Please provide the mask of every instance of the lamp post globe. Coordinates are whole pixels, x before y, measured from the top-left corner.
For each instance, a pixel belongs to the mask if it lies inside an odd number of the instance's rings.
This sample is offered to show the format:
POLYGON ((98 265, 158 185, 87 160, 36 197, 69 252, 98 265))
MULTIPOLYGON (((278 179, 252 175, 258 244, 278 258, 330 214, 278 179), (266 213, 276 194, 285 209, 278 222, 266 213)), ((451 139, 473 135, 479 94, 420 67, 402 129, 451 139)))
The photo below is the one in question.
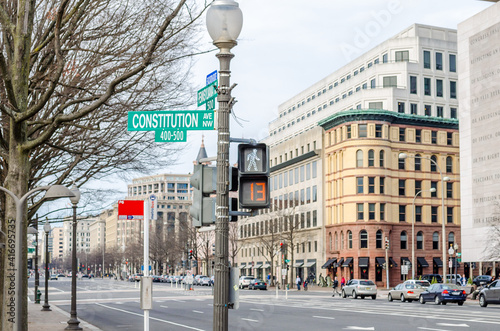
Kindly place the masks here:
POLYGON ((242 13, 238 3, 232 0, 217 0, 212 3, 207 12, 206 23, 209 34, 215 44, 222 42, 223 43, 234 43, 236 46, 236 40, 241 32, 243 21, 242 13))

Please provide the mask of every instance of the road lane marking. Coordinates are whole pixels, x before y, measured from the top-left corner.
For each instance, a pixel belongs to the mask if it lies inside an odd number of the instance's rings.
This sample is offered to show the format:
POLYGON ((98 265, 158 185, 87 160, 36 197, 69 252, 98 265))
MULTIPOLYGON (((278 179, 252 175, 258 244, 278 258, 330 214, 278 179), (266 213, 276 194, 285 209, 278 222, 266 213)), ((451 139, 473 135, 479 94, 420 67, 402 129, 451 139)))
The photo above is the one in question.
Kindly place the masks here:
POLYGON ((428 328, 424 327, 418 327, 418 329, 432 331, 447 331, 449 330, 441 329, 428 328))
POLYGON ((346 330, 375 330, 375 328, 373 327, 365 327, 351 326, 347 326, 347 327, 343 329, 346 330))
POLYGON ((168 306, 160 305, 161 308, 168 308, 168 306))
MULTIPOLYGON (((150 320, 153 320, 181 327, 188 329, 200 331, 204 331, 205 330, 201 329, 181 324, 169 321, 162 319, 156 318, 149 316, 150 320)), ((95 304, 97 305, 106 308, 118 311, 125 313, 142 317, 144 316, 143 314, 139 314, 134 312, 105 305, 98 303, 95 304)))
POLYGON ((332 319, 332 320, 336 318, 332 317, 324 316, 312 316, 313 318, 328 319, 332 319))
POLYGON ((252 308, 249 310, 255 311, 264 312, 264 310, 262 309, 258 309, 252 308))
POLYGON ((436 323, 437 325, 442 326, 459 327, 468 327, 470 326, 464 323, 462 324, 457 324, 445 323, 436 323))
POLYGON ((191 312, 196 313, 202 314, 205 312, 194 310, 191 312))
POLYGON ((171 301, 182 302, 180 303, 184 303, 187 301, 184 301, 176 299, 171 299, 171 301))
POLYGON ((240 318, 243 320, 257 323, 260 321, 257 320, 249 319, 245 318, 240 318))

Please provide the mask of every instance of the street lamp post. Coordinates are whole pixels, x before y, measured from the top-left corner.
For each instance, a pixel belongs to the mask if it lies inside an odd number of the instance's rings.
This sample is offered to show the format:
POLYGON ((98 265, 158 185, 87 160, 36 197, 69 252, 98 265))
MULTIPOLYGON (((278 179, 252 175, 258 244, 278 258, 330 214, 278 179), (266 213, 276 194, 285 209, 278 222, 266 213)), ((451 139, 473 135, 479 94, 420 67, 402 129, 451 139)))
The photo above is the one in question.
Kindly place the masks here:
POLYGON ((81 194, 79 190, 74 183, 70 191, 75 195, 69 199, 72 203, 73 215, 73 219, 72 226, 73 224, 72 241, 72 264, 71 303, 70 318, 67 323, 68 325, 64 330, 83 330, 79 325, 79 320, 77 319, 76 296, 77 295, 76 288, 77 259, 77 247, 76 243, 77 239, 77 205, 80 199, 81 194))
POLYGON ((45 238, 45 299, 42 311, 51 311, 50 306, 48 302, 48 290, 49 270, 49 265, 48 267, 49 259, 49 252, 48 239, 51 228, 51 227, 47 220, 44 226, 45 238))
POLYGON ((13 330, 24 330, 27 326, 21 320, 21 316, 27 316, 27 307, 22 300, 27 297, 27 289, 23 287, 23 279, 26 279, 26 269, 23 262, 21 245, 25 237, 24 232, 24 211, 27 198, 38 191, 46 191, 43 199, 48 200, 53 200, 59 198, 74 196, 67 187, 60 185, 53 185, 49 186, 44 186, 35 188, 29 191, 19 198, 11 191, 1 186, 0 191, 7 193, 14 201, 16 210, 15 231, 15 244, 14 263, 15 267, 11 268, 14 274, 14 294, 4 297, 4 309, 11 309, 11 307, 7 308, 6 303, 11 304, 14 300, 14 323, 13 330))
MULTIPOLYGON (((413 200, 412 209, 413 213, 412 222, 412 269, 412 279, 415 279, 415 270, 416 266, 415 261, 415 242, 414 244, 415 238, 415 229, 414 231, 415 225, 415 201, 418 195, 425 191, 419 190, 415 195, 413 200)), ((429 192, 433 193, 436 192, 436 188, 432 188, 429 190, 424 192, 429 192)))
MULTIPOLYGON (((37 214, 35 219, 34 228, 33 226, 35 237, 35 243, 36 241, 35 248, 35 258, 34 262, 35 272, 35 282, 34 291, 35 303, 38 304, 40 303, 40 299, 38 296, 39 279, 38 264, 38 214, 37 214)), ((29 233, 30 229, 28 229, 29 233)))
MULTIPOLYGON (((445 191, 444 182, 450 180, 449 176, 444 178, 441 170, 436 161, 435 162, 432 158, 419 156, 421 158, 426 159, 435 165, 438 170, 440 174, 441 182, 442 186, 441 191, 442 218, 442 253, 443 259, 442 263, 443 275, 443 282, 446 282, 446 269, 445 265, 446 261, 446 247, 445 242, 446 244, 445 221, 445 212, 444 197, 445 191)), ((399 153, 399 159, 405 159, 409 157, 414 158, 416 157, 412 155, 408 155, 404 153, 399 153)))
POLYGON ((216 239, 214 299, 213 330, 228 330, 229 270, 228 258, 229 216, 229 198, 228 191, 229 175, 229 143, 230 137, 229 116, 234 100, 231 96, 231 91, 234 86, 230 87, 230 62, 234 55, 229 51, 237 44, 236 40, 241 31, 243 19, 238 3, 232 0, 214 0, 207 12, 207 28, 214 45, 221 51, 216 55, 220 64, 219 77, 218 104, 219 108, 218 113, 217 177, 216 204, 217 208, 216 215, 216 239))

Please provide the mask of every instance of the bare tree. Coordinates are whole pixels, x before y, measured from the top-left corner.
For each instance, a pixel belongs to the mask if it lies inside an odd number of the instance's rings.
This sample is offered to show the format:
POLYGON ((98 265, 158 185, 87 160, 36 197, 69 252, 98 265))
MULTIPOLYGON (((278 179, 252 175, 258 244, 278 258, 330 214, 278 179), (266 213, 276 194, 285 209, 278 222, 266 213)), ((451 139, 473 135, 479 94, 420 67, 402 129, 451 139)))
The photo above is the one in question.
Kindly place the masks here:
POLYGON ((239 227, 237 222, 232 222, 230 223, 229 224, 229 239, 228 237, 229 245, 229 254, 233 267, 235 264, 236 258, 238 254, 241 249, 241 245, 239 245, 239 227))
MULTIPOLYGON (((135 110, 182 109, 194 94, 186 84, 192 55, 200 52, 196 48, 197 21, 206 6, 200 8, 195 0, 137 1, 105 0, 94 1, 84 0, 5 0, 0 7, 0 22, 2 30, 0 60, 0 178, 2 185, 20 197, 37 185, 69 183, 71 177, 80 186, 90 181, 121 171, 143 171, 173 161, 172 147, 162 146, 161 151, 145 133, 127 133, 127 111, 135 110)), ((10 302, 17 299, 9 292, 4 279, 8 255, 3 249, 0 265, 0 302, 10 302)), ((2 198, 3 219, 14 219, 16 210, 12 199, 2 198)), ((27 293, 26 270, 19 270, 24 283, 21 289, 22 305, 27 308, 27 293)), ((6 314, 5 305, 2 305, 2 330, 11 330, 13 326, 6 314)), ((30 201, 30 216, 40 207, 40 194, 30 201)), ((27 316, 21 316, 21 328, 27 329, 27 316)), ((27 254, 21 254, 24 266, 27 254)), ((26 234, 22 238, 15 238, 25 243, 26 234)), ((5 221, 2 230, 6 231, 5 221)))
MULTIPOLYGON (((210 264, 211 259, 212 255, 212 245, 215 239, 215 234, 213 229, 209 228, 202 231, 198 231, 197 242, 197 255, 199 259, 205 262, 206 269, 206 273, 209 274, 210 264)), ((202 270, 201 273, 205 273, 205 270, 202 270)))

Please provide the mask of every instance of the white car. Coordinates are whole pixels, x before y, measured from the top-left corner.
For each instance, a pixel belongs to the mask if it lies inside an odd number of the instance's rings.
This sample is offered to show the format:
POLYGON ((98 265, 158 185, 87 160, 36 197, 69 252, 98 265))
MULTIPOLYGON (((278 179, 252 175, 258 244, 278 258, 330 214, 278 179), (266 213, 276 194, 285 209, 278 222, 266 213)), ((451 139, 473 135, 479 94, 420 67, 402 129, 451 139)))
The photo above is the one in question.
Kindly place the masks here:
POLYGON ((203 276, 198 279, 197 284, 203 286, 211 286, 211 281, 210 277, 207 276, 203 276))
POLYGON ((405 284, 419 285, 426 290, 430 285, 431 285, 429 281, 425 280, 419 280, 409 279, 411 280, 406 280, 403 284, 407 285, 405 284))
POLYGON ((239 280, 239 287, 242 289, 246 287, 248 288, 248 287, 250 283, 254 278, 253 276, 241 276, 239 280))

